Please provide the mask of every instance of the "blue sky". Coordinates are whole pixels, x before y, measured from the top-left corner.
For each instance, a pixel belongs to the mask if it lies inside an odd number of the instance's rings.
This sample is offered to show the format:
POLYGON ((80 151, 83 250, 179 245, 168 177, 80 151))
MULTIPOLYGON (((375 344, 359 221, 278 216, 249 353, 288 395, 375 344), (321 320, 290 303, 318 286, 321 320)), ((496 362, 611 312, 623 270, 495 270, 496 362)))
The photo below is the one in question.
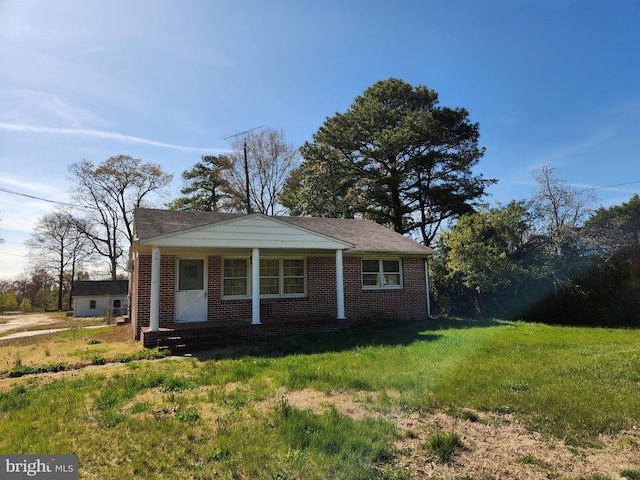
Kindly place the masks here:
POLYGON ((53 210, 53 204, 1 191, 6 190, 63 202, 69 201, 68 165, 85 159, 98 163, 113 155, 126 154, 159 164, 174 175, 173 193, 181 189, 180 173, 194 165, 203 154, 224 152, 230 148, 226 135, 259 126, 283 129, 288 140, 297 146, 310 139, 327 117, 346 110, 357 96, 377 81, 396 76, 414 85, 426 85, 438 92, 442 105, 467 108, 473 121, 480 123, 481 143, 487 150, 476 171, 500 181, 489 189, 489 202, 529 198, 535 190, 533 174, 544 162, 556 168, 560 177, 578 188, 595 186, 602 206, 618 205, 640 191, 640 33, 640 3, 635 0, 323 0, 110 0, 106 2, 79 0, 0 0, 0 238, 0 279, 18 275, 29 265, 24 244, 38 219, 53 210))

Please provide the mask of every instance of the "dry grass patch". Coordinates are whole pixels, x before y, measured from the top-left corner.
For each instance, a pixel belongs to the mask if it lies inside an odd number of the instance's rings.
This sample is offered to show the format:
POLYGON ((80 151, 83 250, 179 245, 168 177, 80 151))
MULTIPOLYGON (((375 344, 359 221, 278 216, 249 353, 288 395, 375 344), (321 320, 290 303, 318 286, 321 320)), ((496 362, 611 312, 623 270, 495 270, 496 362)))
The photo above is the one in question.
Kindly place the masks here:
MULTIPOLYGON (((76 322, 76 328, 60 332, 26 337, 8 339, 4 340, 0 337, 0 377, 7 377, 15 367, 30 367, 62 364, 67 368, 78 368, 96 364, 101 364, 118 361, 120 357, 134 354, 142 350, 141 344, 133 339, 132 328, 130 324, 119 326, 106 325, 102 328, 93 329, 79 328, 76 322)), ((69 320, 59 325, 67 324, 69 320)))
MULTIPOLYGON (((412 479, 425 478, 455 479, 464 478, 525 478, 534 480, 587 478, 599 475, 619 480, 621 471, 638 469, 640 465, 640 429, 632 429, 609 436, 601 435, 594 446, 574 446, 552 437, 529 431, 511 415, 470 410, 443 412, 433 414, 411 413, 395 409, 383 413, 373 408, 381 394, 367 392, 322 392, 310 389, 289 392, 281 388, 258 409, 266 410, 284 399, 293 407, 319 414, 331 408, 356 421, 369 417, 389 420, 398 427, 399 433, 395 446, 396 455, 392 467, 412 479), (462 446, 448 462, 442 462, 425 447, 433 436, 439 434, 458 434, 462 446)), ((394 392, 383 395, 397 396, 394 392)))
POLYGON ((396 443, 397 450, 403 453, 395 458, 395 467, 408 473, 413 478, 441 478, 445 479, 464 478, 525 478, 535 480, 545 480, 551 478, 568 479, 583 478, 596 475, 619 479, 621 470, 638 468, 637 458, 640 453, 640 431, 636 429, 622 432, 614 436, 600 436, 598 446, 571 446, 560 440, 528 431, 511 416, 476 412, 481 421, 464 420, 441 413, 422 415, 402 415, 396 417, 397 426, 403 434, 396 443), (434 460, 424 446, 433 434, 455 432, 460 438, 463 448, 454 455, 450 463, 441 463, 434 460))

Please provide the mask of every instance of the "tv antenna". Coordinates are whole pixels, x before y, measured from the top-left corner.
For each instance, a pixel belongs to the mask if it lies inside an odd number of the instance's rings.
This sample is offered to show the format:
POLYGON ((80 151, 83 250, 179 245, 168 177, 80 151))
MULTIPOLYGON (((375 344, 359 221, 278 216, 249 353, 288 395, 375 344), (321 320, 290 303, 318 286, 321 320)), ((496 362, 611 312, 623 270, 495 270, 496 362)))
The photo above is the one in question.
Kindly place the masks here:
POLYGON ((222 137, 225 141, 236 137, 244 136, 244 149, 243 147, 244 155, 245 183, 246 191, 246 200, 247 214, 252 214, 251 207, 250 197, 249 182, 249 176, 247 156, 247 148, 246 135, 251 132, 260 129, 264 126, 259 126, 243 131, 233 134, 222 137))

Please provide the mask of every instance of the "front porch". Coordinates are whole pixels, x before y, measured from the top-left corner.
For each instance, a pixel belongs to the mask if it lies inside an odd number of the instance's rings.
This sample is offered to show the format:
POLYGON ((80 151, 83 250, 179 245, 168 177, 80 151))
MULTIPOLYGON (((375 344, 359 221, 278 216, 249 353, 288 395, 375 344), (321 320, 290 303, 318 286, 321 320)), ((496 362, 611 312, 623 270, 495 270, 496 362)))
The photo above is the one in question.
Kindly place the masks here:
POLYGON ((144 348, 153 348, 157 347, 171 350, 172 353, 183 353, 192 351, 223 347, 247 340, 293 336, 311 333, 321 333, 336 332, 350 328, 350 322, 345 319, 337 319, 332 316, 295 316, 278 318, 263 318, 260 324, 251 323, 251 319, 243 320, 175 324, 170 328, 163 328, 153 331, 146 327, 141 327, 140 334, 144 348))

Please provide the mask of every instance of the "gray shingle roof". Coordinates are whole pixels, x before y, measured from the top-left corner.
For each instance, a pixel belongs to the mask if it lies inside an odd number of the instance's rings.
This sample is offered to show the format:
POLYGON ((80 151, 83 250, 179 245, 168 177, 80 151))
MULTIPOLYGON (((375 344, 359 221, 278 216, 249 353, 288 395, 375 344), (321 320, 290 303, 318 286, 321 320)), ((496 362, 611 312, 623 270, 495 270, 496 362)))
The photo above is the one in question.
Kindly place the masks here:
POLYGON ((113 281, 78 281, 74 282, 73 291, 73 296, 93 296, 116 295, 127 295, 128 291, 128 280, 117 280, 113 281))
MULTIPOLYGON (((409 238, 399 234, 390 229, 369 220, 279 216, 273 218, 291 225, 347 242, 356 246, 350 252, 422 254, 432 254, 433 250, 409 238)), ((137 240, 145 240, 160 236, 226 221, 245 216, 247 214, 165 210, 140 208, 135 210, 135 235, 137 240)))

